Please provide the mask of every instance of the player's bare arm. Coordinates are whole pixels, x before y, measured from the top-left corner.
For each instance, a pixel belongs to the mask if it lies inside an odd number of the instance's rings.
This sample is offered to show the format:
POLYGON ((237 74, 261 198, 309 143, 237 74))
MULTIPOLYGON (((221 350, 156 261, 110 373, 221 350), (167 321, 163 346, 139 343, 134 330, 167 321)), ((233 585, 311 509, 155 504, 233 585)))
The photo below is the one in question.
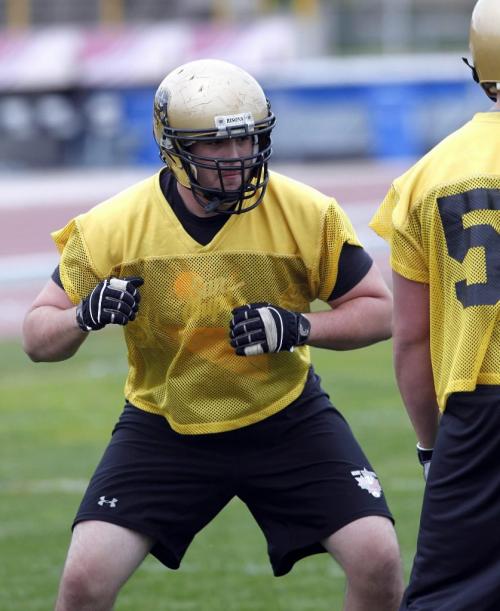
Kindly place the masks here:
POLYGON ((305 314, 311 324, 311 329, 307 343, 313 346, 337 350, 347 350, 363 347, 391 337, 392 296, 377 266, 374 262, 367 274, 349 291, 337 299, 327 302, 332 310, 305 314))
POLYGON ((63 289, 50 279, 45 285, 32 304, 25 317, 23 325, 23 348, 32 361, 60 361, 71 357, 78 349, 88 335, 79 328, 76 318, 76 308, 63 289))
POLYGON ((230 342, 236 353, 241 356, 253 356, 269 352, 291 351, 296 347, 305 344, 335 350, 347 350, 361 347, 389 338, 391 334, 392 297, 377 267, 373 264, 367 274, 353 288, 337 299, 327 302, 332 307, 330 311, 304 314, 290 311, 270 303, 252 303, 233 309, 230 325, 230 342))
POLYGON ((394 313, 394 357, 396 377, 401 394, 420 445, 425 448, 433 448, 437 432, 439 416, 431 365, 429 334, 429 288, 427 284, 411 281, 393 271, 393 286, 395 302, 394 313))
POLYGON ((33 361, 58 361, 67 359, 74 355, 90 331, 97 331, 109 324, 125 325, 134 320, 137 313, 140 300, 139 288, 143 282, 142 278, 129 277, 127 278, 107 278, 98 283, 94 289, 75 307, 63 289, 52 280, 47 283, 32 305, 26 316, 23 327, 24 349, 33 361))

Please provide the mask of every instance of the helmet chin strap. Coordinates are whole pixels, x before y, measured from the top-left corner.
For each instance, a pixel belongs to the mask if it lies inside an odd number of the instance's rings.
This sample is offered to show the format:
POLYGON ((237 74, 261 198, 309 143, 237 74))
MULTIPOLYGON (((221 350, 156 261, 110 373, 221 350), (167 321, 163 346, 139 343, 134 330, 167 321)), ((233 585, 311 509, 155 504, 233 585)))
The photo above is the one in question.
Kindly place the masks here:
POLYGON ((222 212, 218 210, 221 205, 224 204, 226 205, 226 209, 230 209, 235 208, 239 200, 235 200, 231 202, 225 201, 219 198, 215 198, 202 205, 206 213, 210 213, 215 211, 222 212))
POLYGON ((207 203, 203 205, 204 210, 208 213, 213 212, 220 206, 221 202, 221 200, 216 198, 207 203))

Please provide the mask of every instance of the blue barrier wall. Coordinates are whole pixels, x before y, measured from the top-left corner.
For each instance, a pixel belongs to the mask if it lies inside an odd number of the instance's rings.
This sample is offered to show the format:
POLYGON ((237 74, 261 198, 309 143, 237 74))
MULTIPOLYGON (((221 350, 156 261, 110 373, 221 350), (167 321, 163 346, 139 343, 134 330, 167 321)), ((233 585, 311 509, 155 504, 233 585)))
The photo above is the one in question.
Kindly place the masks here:
MULTIPOLYGON (((306 85, 262 83, 279 121, 274 133, 274 155, 277 160, 310 160, 324 158, 366 158, 381 159, 419 156, 479 111, 487 110, 492 105, 476 84, 465 79, 444 81, 428 80, 363 84, 314 84, 306 85)), ((81 90, 0 97, 0 169, 62 166, 150 165, 159 163, 157 148, 153 138, 151 119, 154 87, 105 90, 81 90)))
MULTIPOLYGON (((280 87, 264 86, 278 120, 274 135, 274 154, 277 159, 303 159, 349 157, 361 157, 381 159, 418 156, 425 152, 445 136, 468 120, 475 112, 487 110, 492 104, 475 84, 463 81, 452 81, 444 83, 428 82, 379 84, 368 86, 294 86, 280 87)), ((133 154, 135 163, 157 162, 156 147, 151 135, 150 111, 153 90, 144 89, 122 92, 126 124, 138 142, 133 154)))

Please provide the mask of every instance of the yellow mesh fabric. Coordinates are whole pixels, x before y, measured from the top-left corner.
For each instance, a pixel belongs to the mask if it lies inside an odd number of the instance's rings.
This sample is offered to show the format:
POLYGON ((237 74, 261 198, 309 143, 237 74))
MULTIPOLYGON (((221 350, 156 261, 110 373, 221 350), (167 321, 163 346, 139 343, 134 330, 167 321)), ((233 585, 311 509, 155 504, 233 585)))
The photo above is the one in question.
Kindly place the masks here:
POLYGON ((310 362, 309 348, 302 346, 293 352, 238 358, 229 344, 229 324, 232 308, 250 302, 267 301, 292 310, 306 312, 314 299, 331 293, 337 273, 338 259, 343 241, 358 243, 350 224, 336 203, 313 190, 273 174, 264 203, 249 213, 231 217, 209 245, 201 246, 187 235, 161 194, 158 177, 153 177, 74 220, 53 236, 61 252, 61 276, 65 289, 75 303, 87 294, 100 279, 110 275, 144 277, 138 318, 124 328, 128 350, 129 370, 125 390, 126 397, 139 408, 164 415, 177 432, 189 434, 220 432, 251 424, 280 410, 296 398, 302 390, 310 362))
MULTIPOLYGON (((147 259, 142 267, 134 266, 132 270, 149 279, 144 286, 140 320, 148 320, 148 325, 131 325, 127 329, 127 341, 131 366, 127 386, 127 395, 146 409, 156 411, 159 406, 172 406, 171 417, 175 428, 181 432, 207 432, 232 428, 234 424, 247 424, 285 406, 300 392, 308 364, 308 348, 301 348, 293 353, 247 357, 237 357, 229 345, 228 327, 231 309, 242 303, 262 300, 262 279, 272 272, 274 281, 270 293, 271 301, 302 311, 308 311, 308 301, 297 291, 290 290, 304 274, 303 264, 297 259, 272 258, 267 254, 256 253, 251 259, 253 273, 245 284, 236 270, 243 269, 249 264, 248 255, 235 253, 230 255, 214 253, 205 257, 197 256, 147 259), (270 399, 274 392, 272 386, 279 387, 283 395, 270 399), (162 294, 148 288, 163 285, 162 294), (166 277, 174 279, 166 285, 160 281, 166 277), (187 397, 180 410, 179 397, 187 397), (149 389, 138 394, 134 389, 149 389)), ((128 275, 128 265, 123 272, 128 275)))
POLYGON ((327 208, 323 224, 322 247, 320 252, 319 271, 319 281, 320 289, 318 294, 318 298, 324 301, 328 300, 335 285, 337 277, 338 265, 338 260, 342 246, 346 242, 355 245, 360 245, 355 235, 354 230, 350 221, 343 211, 335 204, 331 204, 327 208))
POLYGON ((500 118, 493 113, 479 113, 474 119, 432 151, 404 175, 397 179, 370 224, 379 234, 391 243, 391 267, 401 275, 411 280, 428 283, 430 287, 431 358, 439 406, 444 410, 447 398, 452 392, 473 390, 477 384, 500 384, 500 332, 498 324, 500 293, 500 238, 500 118))
POLYGON ((61 254, 60 267, 60 277, 68 295, 75 304, 79 302, 83 296, 87 296, 101 279, 95 271, 81 233, 75 229, 75 222, 71 221, 67 226, 58 232, 56 232, 52 235, 58 244, 67 244, 61 254), (84 274, 73 273, 80 268, 83 267, 88 271, 84 274))

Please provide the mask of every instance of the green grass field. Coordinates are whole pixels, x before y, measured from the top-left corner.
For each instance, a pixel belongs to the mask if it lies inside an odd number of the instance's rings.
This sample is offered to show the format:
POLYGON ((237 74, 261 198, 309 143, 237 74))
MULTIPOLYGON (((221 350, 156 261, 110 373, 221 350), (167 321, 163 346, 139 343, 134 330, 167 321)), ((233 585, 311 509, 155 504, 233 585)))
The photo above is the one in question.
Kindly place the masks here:
MULTIPOLYGON (((88 480, 108 439, 112 426, 122 408, 122 389, 125 373, 125 360, 120 332, 107 330, 92 337, 71 361, 55 364, 32 364, 16 341, 0 343, 1 417, 0 476, 0 610, 5 611, 48 611, 52 607, 70 535, 70 524, 88 480)), ((194 540, 179 571, 169 571, 152 558, 148 559, 125 587, 116 606, 117 611, 333 611, 340 611, 344 582, 342 573, 328 555, 323 554, 300 561, 289 576, 274 579, 268 562, 265 541, 242 502, 234 501, 194 540)), ((395 518, 407 577, 414 551, 423 487, 421 472, 415 457, 414 437, 399 398, 392 373, 390 343, 386 342, 366 349, 343 353, 315 350, 312 358, 334 403, 346 416, 377 471, 395 518)))

